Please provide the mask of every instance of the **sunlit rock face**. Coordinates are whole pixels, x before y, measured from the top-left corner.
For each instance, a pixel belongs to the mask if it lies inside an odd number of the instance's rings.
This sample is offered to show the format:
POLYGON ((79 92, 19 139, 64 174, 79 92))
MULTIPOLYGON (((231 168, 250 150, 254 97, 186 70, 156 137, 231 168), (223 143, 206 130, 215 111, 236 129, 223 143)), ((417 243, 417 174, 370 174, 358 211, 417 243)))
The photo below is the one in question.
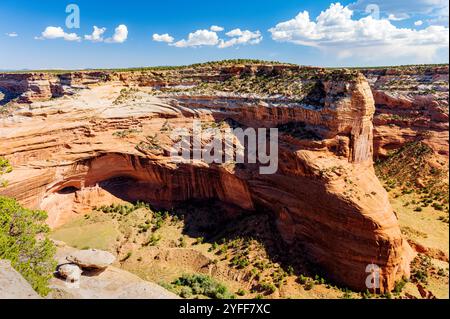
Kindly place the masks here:
POLYGON ((448 103, 449 81, 449 71, 448 66, 412 66, 393 68, 361 70, 367 78, 372 89, 376 107, 376 113, 374 119, 375 130, 374 135, 374 149, 376 158, 386 156, 388 152, 399 148, 406 143, 420 140, 432 148, 437 155, 441 155, 442 160, 448 161, 449 151, 449 107, 448 103))
POLYGON ((363 74, 351 71, 331 71, 287 65, 239 65, 229 66, 207 65, 187 68, 147 70, 131 72, 81 72, 61 75, 49 74, 0 75, 0 87, 15 93, 21 102, 26 101, 29 105, 18 104, 0 123, 0 155, 9 159, 15 169, 7 175, 8 185, 0 190, 0 194, 15 197, 26 205, 47 210, 49 214, 48 224, 53 227, 64 224, 75 216, 89 212, 93 206, 106 204, 118 198, 130 201, 143 200, 162 207, 171 207, 191 199, 215 199, 251 211, 267 211, 274 216, 279 231, 286 242, 299 246, 308 259, 322 268, 331 279, 355 289, 366 290, 367 266, 374 263, 380 270, 380 291, 391 290, 397 280, 409 275, 410 248, 403 238, 386 193, 376 177, 373 168, 373 118, 375 106, 371 89, 363 74), (176 127, 191 130, 194 120, 222 129, 234 127, 251 128, 279 128, 278 151, 278 170, 273 174, 261 174, 258 164, 237 163, 211 164, 198 160, 180 164, 174 162, 170 154, 175 142, 170 134, 176 127))

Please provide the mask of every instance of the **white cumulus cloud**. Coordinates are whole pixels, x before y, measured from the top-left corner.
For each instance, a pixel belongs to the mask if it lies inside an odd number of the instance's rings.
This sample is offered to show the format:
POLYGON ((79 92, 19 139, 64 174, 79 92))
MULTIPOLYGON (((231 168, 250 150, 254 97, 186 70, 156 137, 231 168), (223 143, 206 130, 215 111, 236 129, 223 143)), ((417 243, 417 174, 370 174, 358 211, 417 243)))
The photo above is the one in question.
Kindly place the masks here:
POLYGON ((414 22, 415 27, 416 26, 420 26, 423 25, 423 21, 422 20, 418 20, 414 22))
POLYGON ((210 46, 214 46, 218 44, 219 42, 219 38, 216 32, 203 29, 205 30, 198 30, 192 33, 189 33, 187 41, 186 39, 185 39, 175 42, 173 45, 177 47, 189 47, 210 46))
POLYGON ((398 14, 389 14, 388 16, 388 20, 395 21, 400 21, 405 20, 410 18, 408 14, 402 13, 398 14))
POLYGON ((278 24, 269 30, 274 40, 281 42, 288 42, 300 45, 315 47, 334 52, 338 57, 345 58, 353 56, 358 56, 368 60, 382 56, 397 57, 407 56, 427 60, 431 60, 438 50, 446 47, 448 51, 449 42, 448 27, 432 25, 422 30, 395 27, 388 19, 374 19, 371 15, 357 20, 352 18, 353 10, 338 3, 331 5, 314 20, 310 19, 308 11, 301 12, 293 19, 278 24))
POLYGON ((115 30, 114 35, 110 38, 106 39, 105 42, 112 43, 123 43, 127 40, 128 36, 128 29, 126 25, 122 24, 115 28, 115 30))
POLYGON ((210 30, 216 32, 220 32, 224 30, 224 28, 220 26, 214 25, 213 24, 210 28, 210 30))
POLYGON ((4 34, 9 37, 18 37, 18 34, 15 32, 12 32, 4 34))
POLYGON ((93 26, 94 29, 91 35, 86 35, 83 37, 87 40, 94 42, 100 42, 104 41, 103 36, 106 30, 106 28, 98 28, 97 26, 93 26))
POLYGON ((172 43, 174 40, 174 38, 167 33, 163 34, 159 35, 161 34, 154 33, 152 37, 154 41, 159 42, 172 43))
POLYGON ((79 41, 82 39, 75 33, 67 33, 60 27, 48 26, 41 34, 41 36, 34 38, 37 39, 41 40, 48 39, 59 39, 61 38, 67 41, 79 41))
POLYGON ((226 33, 226 36, 230 37, 232 39, 226 40, 220 40, 219 48, 225 48, 230 47, 236 45, 250 44, 252 45, 259 44, 262 40, 262 36, 260 31, 254 31, 254 32, 247 30, 243 30, 243 31, 238 28, 230 31, 226 33))
POLYGON ((165 42, 169 43, 169 45, 181 48, 191 47, 214 46, 218 48, 226 48, 239 45, 254 45, 258 44, 262 41, 263 37, 260 31, 240 30, 242 29, 237 28, 225 33, 224 38, 218 37, 220 36, 216 33, 224 30, 222 27, 212 26, 210 30, 202 29, 189 33, 187 39, 183 39, 175 42, 173 38, 168 33, 160 35, 155 33, 153 36, 153 41, 165 42), (217 30, 221 31, 212 31, 212 29, 217 30))
POLYGON ((367 7, 376 5, 379 9, 380 16, 387 16, 391 14, 398 17, 403 14, 410 16, 423 15, 427 15, 433 23, 441 25, 448 26, 449 10, 449 0, 370 0, 356 0, 355 2, 350 4, 349 7, 352 10, 357 10, 364 13, 367 7))

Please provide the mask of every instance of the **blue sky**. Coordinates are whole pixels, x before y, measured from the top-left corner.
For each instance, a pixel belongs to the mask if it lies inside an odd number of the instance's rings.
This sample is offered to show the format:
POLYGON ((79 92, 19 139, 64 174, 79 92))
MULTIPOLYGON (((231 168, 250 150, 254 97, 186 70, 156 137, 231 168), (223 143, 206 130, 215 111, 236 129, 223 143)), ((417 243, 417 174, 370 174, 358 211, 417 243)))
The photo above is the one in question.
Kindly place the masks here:
POLYGON ((59 0, 26 1, 0 0, 0 69, 93 68, 111 68, 186 64, 223 59, 248 58, 272 60, 319 66, 358 66, 421 63, 448 63, 448 0, 351 0, 347 1, 301 0, 252 0, 202 1, 198 0, 134 1, 90 1, 82 0, 67 2, 59 0), (72 2, 80 7, 80 28, 69 29, 66 25, 66 6, 72 2), (95 25, 102 31, 97 37, 91 36, 95 25))

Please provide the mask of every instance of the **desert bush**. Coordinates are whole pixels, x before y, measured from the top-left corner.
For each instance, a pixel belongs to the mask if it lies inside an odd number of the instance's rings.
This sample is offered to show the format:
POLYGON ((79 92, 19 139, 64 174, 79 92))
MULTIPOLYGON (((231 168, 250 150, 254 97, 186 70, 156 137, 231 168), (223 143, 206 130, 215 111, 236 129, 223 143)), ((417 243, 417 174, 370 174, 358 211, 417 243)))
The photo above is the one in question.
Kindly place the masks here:
POLYGON ((293 267, 290 265, 287 267, 287 272, 289 276, 295 275, 294 274, 295 272, 293 267))
POLYGON ((130 250, 120 261, 120 262, 124 262, 130 258, 132 256, 132 252, 130 250))
POLYGON ((202 244, 204 241, 204 237, 199 237, 197 238, 196 239, 195 244, 198 245, 202 244))
POLYGON ((315 282, 313 280, 309 280, 305 283, 304 288, 304 289, 308 291, 309 290, 310 290, 315 286, 315 282))
POLYGON ((141 131, 134 129, 126 129, 128 130, 117 131, 112 134, 114 137, 123 138, 129 137, 134 135, 140 133, 141 131))
MULTIPOLYGON (((0 157, 0 177, 4 174, 6 174, 12 172, 13 169, 8 160, 2 157, 0 157)), ((0 179, 0 188, 4 188, 8 186, 8 181, 1 178, 0 179)))
POLYGON ((311 278, 307 278, 309 277, 302 275, 304 274, 300 274, 298 278, 298 280, 300 284, 304 284, 308 282, 307 281, 311 278))
POLYGON ((235 266, 240 269, 242 269, 248 266, 250 263, 247 257, 242 255, 238 255, 233 257, 230 262, 233 266, 235 266))
POLYGON ((0 175, 6 174, 12 172, 13 169, 8 160, 2 157, 0 157, 0 175))
POLYGON ((400 280, 396 282, 394 287, 394 291, 396 294, 400 294, 405 286, 407 282, 405 279, 401 279, 403 280, 400 280))
POLYGON ((179 247, 182 247, 183 248, 187 246, 186 240, 184 236, 182 237, 180 237, 179 240, 179 247))
MULTIPOLYGON (((179 287, 182 287, 182 291, 187 290, 186 287, 192 291, 192 294, 198 295, 202 295, 210 298, 217 299, 231 299, 235 296, 228 292, 227 288, 223 285, 217 282, 209 276, 201 274, 193 274, 191 275, 184 275, 177 279, 172 284, 179 287)), ((181 291, 180 294, 181 297, 181 291)))
POLYGON ((152 234, 149 238, 144 244, 144 246, 156 246, 161 239, 161 236, 154 234, 152 234))
POLYGON ((240 289, 237 290, 236 294, 240 296, 242 296, 246 295, 246 291, 240 288, 240 289))
POLYGON ((276 291, 276 287, 275 285, 271 283, 263 282, 264 283, 260 283, 260 289, 264 291, 268 294, 272 294, 276 291))

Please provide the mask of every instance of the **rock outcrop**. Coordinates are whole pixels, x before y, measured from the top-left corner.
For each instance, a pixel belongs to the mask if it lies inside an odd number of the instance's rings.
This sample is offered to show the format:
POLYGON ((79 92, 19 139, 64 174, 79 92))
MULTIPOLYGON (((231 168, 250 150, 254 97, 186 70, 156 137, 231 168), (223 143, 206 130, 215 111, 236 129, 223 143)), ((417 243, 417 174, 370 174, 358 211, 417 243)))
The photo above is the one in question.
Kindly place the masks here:
MULTIPOLYGON (((409 275, 410 248, 403 238, 386 193, 375 176, 372 163, 373 149, 372 119, 375 109, 370 86, 361 74, 351 71, 337 71, 289 66, 252 65, 228 67, 206 66, 165 70, 102 73, 99 80, 71 96, 65 96, 53 101, 35 102, 26 108, 18 108, 0 124, 0 155, 9 159, 15 169, 5 177, 9 182, 0 194, 15 197, 25 204, 48 210, 50 226, 59 226, 76 214, 89 212, 93 206, 104 204, 112 195, 129 201, 144 200, 160 206, 169 208, 188 200, 217 199, 250 211, 268 210, 274 216, 280 233, 287 242, 301 247, 308 259, 320 266, 334 281, 359 290, 366 290, 367 266, 375 263, 381 271, 380 291, 391 290, 397 280, 409 275), (279 127, 278 169, 275 174, 261 175, 257 164, 208 164, 201 160, 177 164, 169 154, 176 142, 170 136, 173 128, 185 128, 192 133, 192 120, 201 120, 205 126, 224 128, 238 127, 247 128, 279 127)), ((82 79, 92 77, 91 73, 83 73, 82 79)), ((10 77, 3 75, 3 84, 10 77)))
POLYGON ((80 267, 78 265, 74 264, 63 264, 59 266, 58 266, 57 270, 58 274, 61 278, 68 280, 67 281, 72 283, 79 282, 81 278, 82 271, 80 267))
POLYGON ((0 299, 39 299, 40 297, 32 288, 30 284, 12 267, 9 261, 0 260, 0 299))
POLYGON ((94 249, 90 249, 84 250, 77 251, 70 255, 66 259, 71 263, 75 264, 84 269, 105 269, 112 264, 116 260, 115 256, 108 252, 94 249))
MULTIPOLYGON (((57 248, 56 259, 60 265, 58 275, 50 281, 51 294, 46 298, 51 299, 179 299, 177 295, 156 284, 143 280, 137 276, 125 271, 112 266, 106 268, 98 269, 89 268, 82 273, 78 265, 65 263, 72 256, 80 256, 79 258, 86 259, 86 254, 79 250, 64 245, 57 248)), ((92 259, 92 251, 89 255, 89 260, 92 259)), ((105 256, 110 253, 104 252, 100 252, 105 256)))

